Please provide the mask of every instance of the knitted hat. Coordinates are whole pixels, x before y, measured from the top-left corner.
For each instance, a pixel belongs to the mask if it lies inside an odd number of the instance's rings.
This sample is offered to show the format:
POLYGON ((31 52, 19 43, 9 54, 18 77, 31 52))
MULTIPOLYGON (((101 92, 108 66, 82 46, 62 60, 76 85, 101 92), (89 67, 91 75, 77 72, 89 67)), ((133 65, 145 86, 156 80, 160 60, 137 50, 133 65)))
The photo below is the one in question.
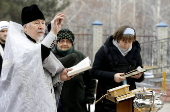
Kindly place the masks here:
POLYGON ((0 21, 0 30, 5 29, 3 28, 8 28, 9 24, 9 22, 5 21, 0 21))
POLYGON ((37 5, 33 4, 33 5, 25 7, 22 9, 21 17, 22 21, 22 25, 26 24, 35 20, 40 19, 45 20, 43 13, 40 11, 37 5))
POLYGON ((68 39, 73 43, 74 42, 74 38, 75 38, 73 33, 68 29, 62 29, 58 32, 57 37, 57 42, 61 39, 68 39))

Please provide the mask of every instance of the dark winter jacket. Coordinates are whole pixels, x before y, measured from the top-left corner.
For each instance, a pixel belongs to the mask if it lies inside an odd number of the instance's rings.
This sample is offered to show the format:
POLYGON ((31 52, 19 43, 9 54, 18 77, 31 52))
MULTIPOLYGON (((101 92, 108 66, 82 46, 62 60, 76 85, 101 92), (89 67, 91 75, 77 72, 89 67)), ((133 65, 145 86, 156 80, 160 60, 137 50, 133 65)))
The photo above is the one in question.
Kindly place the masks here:
MULTIPOLYGON (((65 81, 62 89, 61 96, 61 101, 63 109, 63 112, 87 112, 86 104, 89 103, 93 103, 95 98, 94 97, 94 91, 96 86, 96 82, 94 78, 93 80, 92 77, 90 74, 89 70, 84 72, 83 72, 71 79, 72 80, 65 81)), ((73 50, 71 54, 65 56, 65 57, 60 54, 54 46, 53 50, 54 55, 59 59, 64 66, 64 67, 68 68, 74 65, 75 65, 85 58, 85 55, 79 51, 73 50)))
MULTIPOLYGON (((132 70, 137 68, 139 66, 143 67, 142 66, 142 61, 140 53, 141 50, 140 45, 136 40, 132 45, 132 49, 128 53, 126 56, 123 56, 116 46, 112 44, 113 37, 111 36, 109 37, 108 37, 103 47, 102 45, 101 47, 96 54, 95 57, 94 64, 93 62, 92 74, 97 80, 98 78, 97 94, 96 99, 99 99, 102 95, 106 94, 107 90, 117 87, 122 85, 122 82, 118 83, 114 81, 114 75, 117 73, 125 73, 132 70)), ((104 99, 104 100, 99 102, 96 106, 96 112, 114 112, 115 108, 112 103, 108 100, 104 99)), ((133 78, 127 78, 127 84, 131 85, 130 86, 129 89, 132 90, 136 88, 135 82, 140 82, 144 80, 144 76, 142 74, 141 78, 137 79, 133 78)))

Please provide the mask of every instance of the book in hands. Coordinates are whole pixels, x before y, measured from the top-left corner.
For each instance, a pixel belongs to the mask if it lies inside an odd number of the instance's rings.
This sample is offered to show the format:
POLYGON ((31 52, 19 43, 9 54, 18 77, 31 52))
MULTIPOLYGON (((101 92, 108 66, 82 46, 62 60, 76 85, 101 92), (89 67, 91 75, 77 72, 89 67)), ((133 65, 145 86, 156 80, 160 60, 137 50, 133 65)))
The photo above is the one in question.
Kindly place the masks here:
POLYGON ((124 78, 136 75, 140 73, 147 72, 145 71, 151 70, 159 67, 155 66, 151 66, 142 68, 139 66, 140 67, 136 67, 138 68, 136 69, 124 74, 122 77, 124 77, 124 78))
POLYGON ((80 73, 87 70, 91 69, 91 64, 90 66, 91 62, 89 58, 89 57, 87 57, 84 59, 76 65, 71 67, 69 67, 73 69, 70 71, 68 71, 67 75, 70 76, 80 73))

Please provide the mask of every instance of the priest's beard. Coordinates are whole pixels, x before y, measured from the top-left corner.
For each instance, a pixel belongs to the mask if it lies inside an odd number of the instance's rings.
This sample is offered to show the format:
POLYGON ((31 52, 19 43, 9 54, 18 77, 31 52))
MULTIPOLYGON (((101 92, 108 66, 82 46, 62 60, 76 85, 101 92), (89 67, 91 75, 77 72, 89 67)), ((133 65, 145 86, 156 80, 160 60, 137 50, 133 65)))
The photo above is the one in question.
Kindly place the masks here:
POLYGON ((37 43, 43 42, 42 41, 44 38, 44 34, 40 35, 38 38, 38 42, 37 43))

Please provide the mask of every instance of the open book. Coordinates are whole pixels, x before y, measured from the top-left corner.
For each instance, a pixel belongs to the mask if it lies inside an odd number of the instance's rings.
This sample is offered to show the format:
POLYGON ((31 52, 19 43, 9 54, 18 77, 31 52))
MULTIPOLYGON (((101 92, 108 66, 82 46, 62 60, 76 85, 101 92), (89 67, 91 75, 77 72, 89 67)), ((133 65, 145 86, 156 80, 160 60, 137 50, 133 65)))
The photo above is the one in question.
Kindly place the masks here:
POLYGON ((71 67, 70 68, 74 69, 70 71, 66 74, 69 76, 71 76, 79 73, 85 71, 89 69, 91 69, 91 65, 90 67, 91 62, 89 58, 90 57, 87 57, 84 59, 76 65, 71 67))

